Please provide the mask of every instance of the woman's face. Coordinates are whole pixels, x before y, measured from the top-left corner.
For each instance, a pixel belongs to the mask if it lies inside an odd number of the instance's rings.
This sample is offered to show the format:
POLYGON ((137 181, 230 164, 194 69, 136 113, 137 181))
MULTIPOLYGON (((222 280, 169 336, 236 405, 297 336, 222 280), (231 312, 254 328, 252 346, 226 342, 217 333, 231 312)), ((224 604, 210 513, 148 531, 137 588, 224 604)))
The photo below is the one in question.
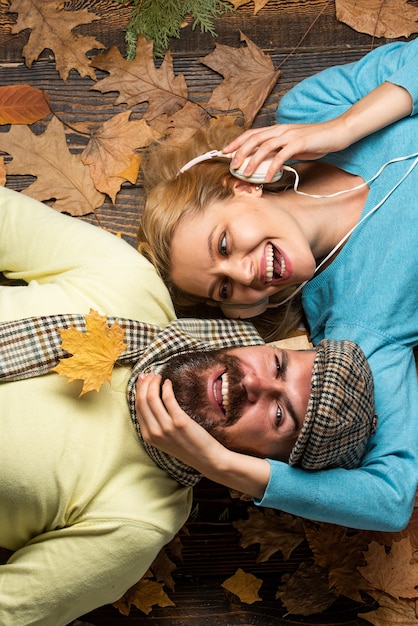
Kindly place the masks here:
POLYGON ((270 296, 284 288, 311 278, 316 266, 309 242, 298 222, 288 211, 277 207, 277 196, 264 195, 252 185, 246 184, 235 188, 235 195, 228 199, 214 203, 199 215, 183 218, 175 231, 171 244, 172 279, 177 286, 187 292, 215 301, 248 304, 255 303, 265 296, 270 296))

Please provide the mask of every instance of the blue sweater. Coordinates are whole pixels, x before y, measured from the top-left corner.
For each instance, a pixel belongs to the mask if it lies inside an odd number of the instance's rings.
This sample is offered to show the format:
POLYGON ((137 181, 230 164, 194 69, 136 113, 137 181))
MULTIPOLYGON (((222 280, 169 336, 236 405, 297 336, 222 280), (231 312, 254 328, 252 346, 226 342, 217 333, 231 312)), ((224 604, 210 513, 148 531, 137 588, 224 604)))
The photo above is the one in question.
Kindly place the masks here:
MULTIPOLYGON (((312 473, 289 467, 281 462, 271 461, 271 477, 263 499, 257 504, 278 508, 302 516, 357 528, 398 531, 407 525, 414 504, 418 473, 418 383, 412 348, 418 344, 418 164, 372 215, 359 225, 333 263, 307 284, 303 291, 303 303, 314 344, 323 338, 350 339, 361 345, 373 371, 378 425, 376 434, 371 438, 361 468, 352 470, 335 469, 312 473)), ((336 117, 377 86, 386 81, 402 86, 410 93, 414 104, 412 115, 359 141, 345 150, 327 155, 323 160, 368 181, 387 160, 418 152, 418 75, 418 39, 408 43, 399 42, 379 47, 358 62, 328 69, 302 82, 282 99, 276 117, 279 123, 319 122, 336 117)), ((414 162, 414 157, 388 166, 370 187, 363 215, 383 200, 414 162)))

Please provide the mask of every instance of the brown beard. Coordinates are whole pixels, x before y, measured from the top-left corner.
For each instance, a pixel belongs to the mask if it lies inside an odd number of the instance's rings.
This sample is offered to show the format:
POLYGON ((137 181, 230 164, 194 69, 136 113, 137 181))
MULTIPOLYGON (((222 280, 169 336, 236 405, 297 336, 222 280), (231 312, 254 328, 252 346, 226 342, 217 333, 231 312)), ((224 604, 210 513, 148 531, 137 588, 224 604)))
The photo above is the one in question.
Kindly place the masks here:
POLYGON ((247 396, 241 384, 243 376, 239 360, 223 350, 214 350, 205 352, 190 352, 173 357, 161 372, 163 380, 168 379, 172 381, 173 389, 177 402, 186 413, 212 434, 219 438, 218 430, 233 425, 241 416, 243 403, 247 396), (209 401, 207 390, 207 378, 205 374, 209 368, 221 365, 228 371, 229 389, 229 406, 227 414, 222 418, 209 401))

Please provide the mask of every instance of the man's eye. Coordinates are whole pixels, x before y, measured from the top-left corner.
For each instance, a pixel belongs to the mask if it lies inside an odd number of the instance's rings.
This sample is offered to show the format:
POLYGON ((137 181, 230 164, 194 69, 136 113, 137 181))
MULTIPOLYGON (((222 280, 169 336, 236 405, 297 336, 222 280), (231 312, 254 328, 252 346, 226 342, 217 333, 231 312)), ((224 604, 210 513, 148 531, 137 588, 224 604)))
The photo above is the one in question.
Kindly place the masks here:
POLYGON ((226 236, 224 233, 220 238, 218 247, 219 253, 223 256, 227 256, 228 251, 227 250, 227 241, 226 236))
POLYGON ((281 376, 281 372, 282 370, 280 362, 277 356, 275 356, 276 374, 276 376, 277 378, 281 376))
POLYGON ((280 407, 277 407, 276 415, 277 425, 281 425, 280 424, 282 420, 282 411, 280 407))

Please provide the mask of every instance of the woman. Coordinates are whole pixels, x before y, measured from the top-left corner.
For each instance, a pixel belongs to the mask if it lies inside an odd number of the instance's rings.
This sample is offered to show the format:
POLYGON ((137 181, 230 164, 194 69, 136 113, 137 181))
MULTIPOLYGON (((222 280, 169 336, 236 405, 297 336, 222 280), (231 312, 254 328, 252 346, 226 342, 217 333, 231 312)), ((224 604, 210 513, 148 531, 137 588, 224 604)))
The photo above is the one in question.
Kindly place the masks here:
MULTIPOLYGON (((295 513, 354 527, 388 529, 405 527, 412 509, 418 480, 418 387, 413 349, 418 343, 418 287, 416 190, 418 182, 417 131, 418 84, 415 78, 418 49, 418 39, 408 43, 397 42, 376 49, 356 63, 327 70, 302 82, 282 99, 277 115, 278 126, 247 132, 224 147, 225 154, 237 150, 231 167, 240 166, 244 158, 256 151, 249 164, 248 175, 268 154, 272 161, 266 180, 286 161, 300 159, 293 166, 301 179, 300 195, 290 186, 275 194, 229 175, 229 164, 217 159, 205 161, 176 174, 196 153, 191 145, 186 155, 179 150, 170 181, 166 170, 156 187, 151 184, 143 225, 154 261, 168 283, 212 303, 251 305, 267 297, 285 299, 303 284, 302 301, 313 344, 324 338, 353 340, 363 349, 373 371, 378 426, 359 471, 330 470, 313 476, 268 459, 268 481, 264 473, 254 494, 260 504, 295 513)), ((183 434, 206 439, 194 467, 208 476, 225 483, 215 466, 221 458, 225 475, 232 466, 245 473, 245 460, 240 464, 199 432, 196 426, 185 421, 183 434)), ((139 407, 145 427, 155 419, 163 430, 173 417, 184 420, 168 387, 163 397, 166 406, 150 398, 158 380, 148 380, 139 407)), ((166 450, 189 462, 187 444, 167 435, 166 450)), ((232 471, 226 485, 233 486, 232 471)))

